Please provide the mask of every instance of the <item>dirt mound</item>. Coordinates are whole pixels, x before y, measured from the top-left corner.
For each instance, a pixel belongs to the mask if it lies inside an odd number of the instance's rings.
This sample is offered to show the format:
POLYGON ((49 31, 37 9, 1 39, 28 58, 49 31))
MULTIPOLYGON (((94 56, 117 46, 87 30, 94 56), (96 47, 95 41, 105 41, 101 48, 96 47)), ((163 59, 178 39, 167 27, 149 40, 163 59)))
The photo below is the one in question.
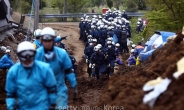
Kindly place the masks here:
POLYGON ((163 78, 167 77, 172 80, 172 82, 169 86, 166 92, 165 92, 160 96, 159 97, 154 106, 153 109, 163 109, 170 110, 174 109, 177 110, 181 110, 184 106, 182 103, 184 102, 183 92, 181 90, 184 79, 184 75, 180 76, 179 80, 175 80, 172 75, 177 70, 176 63, 179 60, 184 56, 184 44, 183 40, 184 36, 180 33, 179 34, 175 40, 170 42, 166 44, 161 48, 156 50, 150 58, 145 62, 144 63, 137 67, 121 67, 118 73, 122 75, 121 76, 117 75, 112 77, 112 80, 110 80, 107 88, 102 95, 100 99, 100 101, 97 105, 101 106, 105 105, 118 106, 122 106, 126 109, 131 110, 146 110, 150 108, 148 106, 143 104, 142 101, 145 94, 142 89, 143 85, 149 80, 157 78, 158 76, 162 76, 163 78))

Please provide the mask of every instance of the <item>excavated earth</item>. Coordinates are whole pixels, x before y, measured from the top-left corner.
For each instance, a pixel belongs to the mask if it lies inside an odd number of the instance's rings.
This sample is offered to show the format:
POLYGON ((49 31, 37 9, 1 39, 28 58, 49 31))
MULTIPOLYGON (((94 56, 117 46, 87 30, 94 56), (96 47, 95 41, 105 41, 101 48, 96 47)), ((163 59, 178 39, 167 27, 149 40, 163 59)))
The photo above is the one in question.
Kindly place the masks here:
POLYGON ((184 98, 182 89, 184 85, 184 75, 181 75, 177 80, 173 78, 173 73, 177 71, 177 67, 176 64, 184 55, 184 42, 183 40, 184 36, 180 33, 182 32, 178 32, 178 36, 176 37, 174 41, 169 42, 166 44, 161 48, 156 50, 153 54, 148 60, 137 67, 121 67, 119 70, 118 75, 115 75, 109 82, 106 89, 104 90, 102 95, 97 105, 100 106, 106 105, 111 106, 122 106, 126 110, 150 110, 148 109, 157 110, 181 110, 184 108, 183 101, 184 103, 184 98), (156 78, 159 76, 163 77, 161 78, 166 78, 166 77, 172 80, 172 81, 168 88, 164 93, 159 96, 153 108, 149 108, 148 105, 143 104, 143 97, 146 93, 142 90, 144 84, 148 81, 156 78))

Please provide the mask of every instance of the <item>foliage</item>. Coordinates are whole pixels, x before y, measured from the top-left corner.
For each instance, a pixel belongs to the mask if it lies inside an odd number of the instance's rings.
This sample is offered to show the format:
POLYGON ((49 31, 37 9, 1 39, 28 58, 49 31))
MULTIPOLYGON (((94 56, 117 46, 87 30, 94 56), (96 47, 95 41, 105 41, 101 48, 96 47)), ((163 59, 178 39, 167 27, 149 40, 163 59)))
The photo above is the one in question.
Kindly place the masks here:
POLYGON ((113 1, 111 0, 106 0, 107 6, 111 9, 113 6, 113 1))
POLYGON ((57 0, 51 0, 51 7, 55 9, 57 5, 57 0))
POLYGON ((22 13, 26 14, 30 13, 31 7, 33 5, 28 4, 30 3, 25 1, 27 0, 21 0, 20 2, 20 6, 22 7, 19 7, 21 12, 22 13))
POLYGON ((146 10, 147 6, 146 8, 146 4, 145 0, 135 0, 135 1, 138 6, 138 10, 146 10))
POLYGON ((151 12, 148 12, 146 15, 147 18, 149 22, 149 25, 147 27, 147 32, 145 37, 148 37, 150 31, 157 30, 170 31, 175 32, 180 29, 181 29, 184 24, 184 14, 183 16, 184 10, 184 1, 178 0, 146 0, 147 6, 149 6, 151 10, 151 12))
POLYGON ((67 4, 68 6, 68 12, 73 13, 81 12, 81 11, 83 7, 88 1, 89 0, 68 0, 67 4))
POLYGON ((113 0, 114 6, 118 11, 119 9, 119 7, 124 4, 124 1, 126 0, 113 0))
POLYGON ((125 4, 127 8, 126 10, 130 12, 134 12, 138 11, 138 7, 134 0, 126 0, 125 4))

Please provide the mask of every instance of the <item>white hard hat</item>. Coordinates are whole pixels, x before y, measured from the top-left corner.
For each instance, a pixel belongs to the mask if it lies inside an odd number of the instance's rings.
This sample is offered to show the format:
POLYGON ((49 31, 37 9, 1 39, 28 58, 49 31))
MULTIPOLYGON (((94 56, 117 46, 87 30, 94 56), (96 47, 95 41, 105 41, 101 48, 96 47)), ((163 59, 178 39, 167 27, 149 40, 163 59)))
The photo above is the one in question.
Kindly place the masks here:
POLYGON ((111 41, 107 41, 107 44, 112 44, 112 42, 111 41))
POLYGON ((93 42, 97 42, 97 39, 93 39, 93 42))
POLYGON ((134 51, 134 49, 131 49, 131 53, 135 52, 134 51))
POLYGON ((5 53, 9 53, 10 51, 8 48, 5 52, 5 53))
POLYGON ((118 43, 116 43, 115 46, 118 47, 121 45, 118 43))
POLYGON ((35 50, 34 46, 31 42, 26 41, 22 42, 19 44, 18 43, 17 53, 21 53, 20 52, 28 50, 35 51, 35 50))
POLYGON ((112 41, 111 37, 110 37, 106 39, 108 40, 106 41, 112 41))
POLYGON ((4 51, 6 51, 7 48, 5 46, 1 46, 1 50, 4 51))
POLYGON ((95 46, 94 49, 94 51, 99 51, 100 47, 99 49, 99 46, 95 46))
POLYGON ((87 38, 92 38, 92 35, 88 35, 87 38))
POLYGON ((55 39, 56 35, 55 36, 55 32, 52 28, 48 27, 46 27, 42 30, 41 35, 43 40, 50 40, 55 39))
POLYGON ((102 48, 102 45, 101 44, 97 44, 98 47, 101 48, 102 48))
POLYGON ((132 47, 135 48, 137 46, 134 44, 132 44, 132 47))
POLYGON ((40 29, 38 29, 34 31, 34 37, 39 37, 41 34, 42 30, 40 29))

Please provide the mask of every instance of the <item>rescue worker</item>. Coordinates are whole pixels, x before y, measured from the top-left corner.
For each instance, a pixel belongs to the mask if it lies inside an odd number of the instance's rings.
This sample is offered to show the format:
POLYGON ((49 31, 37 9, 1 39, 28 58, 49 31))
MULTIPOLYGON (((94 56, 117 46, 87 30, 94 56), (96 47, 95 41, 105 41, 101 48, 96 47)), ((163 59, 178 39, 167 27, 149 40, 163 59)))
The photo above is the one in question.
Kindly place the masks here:
POLYGON ((34 37, 36 38, 34 42, 33 42, 35 49, 37 49, 42 46, 40 35, 40 34, 42 30, 40 29, 38 29, 34 31, 34 37))
POLYGON ((129 53, 129 50, 127 44, 127 33, 125 25, 122 26, 121 40, 121 48, 122 50, 120 51, 125 52, 129 53))
POLYGON ((135 47, 134 52, 136 58, 139 56, 140 52, 144 50, 144 48, 141 44, 141 42, 138 42, 138 45, 135 47))
POLYGON ((27 41, 26 41, 19 43, 17 50, 17 55, 20 61, 21 62, 17 63, 9 69, 8 74, 7 72, 5 91, 6 89, 6 100, 7 110, 15 110, 15 105, 17 110, 53 110, 55 109, 56 101, 56 82, 53 71, 52 70, 48 64, 35 60, 34 60, 36 52, 35 48, 34 48, 33 44, 27 41))
POLYGON ((86 61, 87 65, 87 69, 88 77, 91 77, 91 73, 92 73, 90 66, 89 68, 90 60, 90 59, 92 55, 94 52, 94 46, 92 42, 90 42, 88 47, 85 49, 86 61))
POLYGON ((10 50, 8 49, 5 50, 5 55, 3 55, 3 56, 0 60, 0 69, 1 69, 5 70, 10 68, 10 67, 14 65, 14 63, 11 58, 10 54, 10 50))
POLYGON ((105 44, 105 40, 107 37, 107 32, 103 26, 100 31, 100 37, 99 35, 100 39, 99 43, 102 44, 103 47, 105 44))
POLYGON ((126 15, 125 10, 123 10, 122 18, 125 18, 127 21, 128 18, 127 13, 126 15))
POLYGON ((108 46, 105 50, 105 54, 107 58, 107 61, 109 65, 108 65, 110 68, 110 72, 109 76, 113 76, 112 75, 114 72, 114 66, 115 66, 114 62, 116 58, 115 51, 116 50, 112 47, 112 43, 113 42, 109 41, 107 43, 108 46))
POLYGON ((119 53, 120 55, 120 51, 119 47, 120 49, 120 44, 118 43, 116 43, 115 46, 116 59, 116 63, 119 65, 122 65, 122 60, 121 62, 119 55, 120 57, 119 53))
POLYGON ((57 84, 57 95, 56 108, 61 110, 66 109, 67 109, 68 100, 67 87, 65 83, 65 76, 68 81, 69 81, 71 86, 73 90, 73 98, 75 98, 77 91, 77 87, 76 89, 77 84, 76 79, 74 72, 72 68, 72 63, 69 57, 67 52, 65 50, 58 47, 54 46, 54 42, 55 36, 56 38, 55 32, 52 28, 48 27, 46 27, 42 30, 41 35, 41 36, 43 47, 42 47, 37 50, 36 59, 47 63, 50 64, 55 76, 57 84))
POLYGON ((57 46, 66 50, 66 48, 65 44, 61 42, 63 39, 66 39, 66 37, 60 38, 62 37, 58 37, 56 38, 55 39, 55 46, 57 46))
POLYGON ((81 17, 81 20, 79 24, 80 31, 80 35, 79 40, 82 40, 82 36, 83 34, 82 29, 83 17, 81 17))
POLYGON ((100 52, 100 48, 97 46, 95 46, 94 49, 95 52, 93 53, 90 59, 89 69, 90 68, 93 66, 95 66, 95 74, 97 78, 97 80, 100 80, 101 74, 102 76, 103 72, 104 74, 107 68, 107 65, 105 56, 103 52, 100 52))
POLYGON ((130 53, 130 56, 127 61, 128 62, 128 66, 135 65, 136 64, 136 60, 134 54, 134 49, 132 49, 130 53))

